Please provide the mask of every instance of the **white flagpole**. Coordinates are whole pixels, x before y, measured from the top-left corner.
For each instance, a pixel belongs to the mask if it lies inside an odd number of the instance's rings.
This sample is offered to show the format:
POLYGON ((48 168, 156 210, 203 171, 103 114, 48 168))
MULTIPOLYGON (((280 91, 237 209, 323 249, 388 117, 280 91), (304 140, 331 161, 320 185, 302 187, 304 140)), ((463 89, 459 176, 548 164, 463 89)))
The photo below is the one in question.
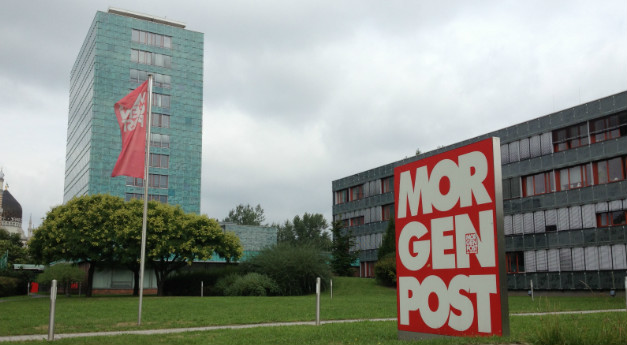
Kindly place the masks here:
POLYGON ((147 126, 146 131, 145 168, 144 175, 144 199, 143 218, 142 227, 141 250, 140 266, 139 287, 139 301, 138 322, 138 326, 141 326, 143 293, 145 257, 146 237, 147 220, 148 200, 149 170, 150 146, 151 122, 152 92, 153 77, 151 73, 148 76, 148 117, 145 125, 147 126))

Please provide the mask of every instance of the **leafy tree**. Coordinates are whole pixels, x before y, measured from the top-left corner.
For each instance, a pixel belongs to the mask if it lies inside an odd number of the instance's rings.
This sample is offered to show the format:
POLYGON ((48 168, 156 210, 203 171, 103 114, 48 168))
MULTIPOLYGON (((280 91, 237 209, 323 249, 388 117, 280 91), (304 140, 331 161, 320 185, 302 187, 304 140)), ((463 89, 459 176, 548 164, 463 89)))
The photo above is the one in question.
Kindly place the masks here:
POLYGON ((396 286, 396 241, 395 224, 394 219, 390 219, 381 245, 378 251, 378 259, 374 268, 376 281, 381 285, 390 286, 396 286))
POLYGON ((15 233, 9 233, 6 229, 0 228, 0 257, 2 257, 8 252, 8 264, 7 269, 11 269, 14 263, 27 263, 29 259, 28 252, 24 246, 20 235, 15 233))
POLYGON ((283 226, 278 226, 278 243, 290 243, 296 245, 312 245, 325 250, 330 250, 332 243, 328 232, 325 231, 328 226, 328 223, 322 214, 312 214, 306 213, 301 217, 296 215, 291 223, 288 219, 283 226))
POLYGON ((359 252, 350 252, 350 248, 352 243, 350 230, 343 231, 343 223, 340 221, 335 221, 332 226, 333 241, 331 249, 332 256, 331 267, 336 274, 342 276, 351 276, 353 271, 352 272, 351 264, 358 258, 359 252))
POLYGON ((387 226, 385 234, 383 238, 382 243, 378 250, 378 258, 381 258, 388 254, 392 253, 395 257, 396 251, 396 240, 395 223, 393 218, 388 221, 388 226, 387 226))
POLYGON ((53 266, 49 266, 37 277, 37 281, 41 284, 50 285, 52 280, 56 280, 61 287, 63 285, 66 296, 70 296, 70 284, 73 282, 80 282, 84 280, 85 272, 76 266, 76 265, 64 263, 60 263, 53 266))
MULTIPOLYGON (((91 296, 93 275, 96 265, 105 265, 113 263, 123 263, 136 274, 136 287, 138 279, 143 211, 143 202, 138 200, 126 203, 120 198, 107 195, 94 195, 75 198, 64 205, 53 208, 47 215, 40 227, 34 231, 29 247, 34 258, 43 263, 47 263, 58 260, 81 261, 89 263, 87 291, 87 296, 91 296)), ((155 270, 159 294, 163 294, 163 281, 169 274, 197 259, 208 259, 215 252, 229 260, 238 260, 242 253, 239 241, 234 235, 224 234, 218 223, 204 215, 186 214, 179 207, 149 201, 147 230, 146 263, 155 270)))
POLYGON ((277 243, 296 243, 296 237, 293 228, 293 224, 287 219, 282 225, 280 224, 273 223, 271 226, 277 229, 277 243))
POLYGON ((229 222, 238 224, 243 225, 252 225, 261 226, 265 219, 264 211, 259 204, 254 208, 248 204, 246 205, 240 204, 234 209, 230 211, 228 217, 224 218, 224 222, 229 222))
POLYGON ((104 194, 78 196, 64 204, 51 209, 42 223, 34 232, 29 244, 29 249, 32 257, 39 262, 46 264, 54 261, 63 260, 89 263, 86 296, 90 297, 92 293, 93 277, 97 265, 113 262, 115 249, 113 216, 115 211, 125 206, 122 198, 104 194))
MULTIPOLYGON (((199 215, 192 213, 184 213, 180 207, 149 201, 147 227, 146 264, 153 268, 157 279, 158 295, 162 296, 164 292, 164 282, 170 274, 187 265, 191 265, 194 260, 205 260, 210 258, 214 252, 228 260, 238 260, 242 254, 242 248, 237 237, 231 233, 224 233, 216 220, 209 218, 205 215, 199 215)), ((142 218, 136 215, 143 214, 143 203, 130 203, 126 206, 128 213, 120 212, 128 217, 125 224, 119 224, 116 231, 117 241, 122 247, 117 257, 128 266, 135 267, 135 263, 139 264, 140 247, 135 245, 141 237, 141 224, 142 218), (129 249, 125 254, 124 248, 129 249)))

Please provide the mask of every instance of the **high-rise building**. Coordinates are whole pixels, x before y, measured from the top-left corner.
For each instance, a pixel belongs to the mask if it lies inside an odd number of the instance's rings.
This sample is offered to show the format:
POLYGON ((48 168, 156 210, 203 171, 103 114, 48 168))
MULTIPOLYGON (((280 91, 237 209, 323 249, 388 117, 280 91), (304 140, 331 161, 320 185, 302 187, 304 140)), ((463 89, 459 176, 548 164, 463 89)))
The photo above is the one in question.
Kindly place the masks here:
POLYGON ((389 220, 394 216, 394 168, 424 158, 489 137, 500 137, 501 147, 505 245, 509 289, 529 289, 532 280, 534 287, 541 289, 624 289, 625 273, 627 269, 627 92, 622 92, 508 127, 471 139, 416 156, 361 172, 332 182, 334 221, 344 221, 346 231, 350 231, 355 244, 352 249, 360 251, 360 276, 373 277, 377 253, 389 220))
POLYGON ((150 144, 149 199, 180 206, 187 212, 200 212, 202 131, 203 57, 204 34, 184 29, 185 25, 179 22, 142 14, 111 8, 106 12, 97 12, 71 71, 64 196, 64 203, 75 196, 88 194, 107 193, 129 199, 143 197, 143 180, 121 176, 112 178, 111 173, 121 149, 121 137, 113 106, 119 100, 147 79, 148 74, 153 74, 152 122, 150 144))

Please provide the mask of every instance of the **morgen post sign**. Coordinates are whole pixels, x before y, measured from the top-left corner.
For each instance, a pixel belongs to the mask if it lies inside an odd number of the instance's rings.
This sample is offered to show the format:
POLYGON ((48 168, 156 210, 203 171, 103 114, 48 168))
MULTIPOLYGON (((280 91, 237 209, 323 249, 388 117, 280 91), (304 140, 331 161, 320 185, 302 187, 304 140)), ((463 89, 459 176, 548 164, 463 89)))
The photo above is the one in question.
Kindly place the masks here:
POLYGON ((399 338, 404 339, 427 337, 435 335, 457 336, 509 335, 507 291, 504 257, 503 216, 500 153, 499 138, 490 138, 395 168, 394 172, 397 252, 397 305, 399 338))

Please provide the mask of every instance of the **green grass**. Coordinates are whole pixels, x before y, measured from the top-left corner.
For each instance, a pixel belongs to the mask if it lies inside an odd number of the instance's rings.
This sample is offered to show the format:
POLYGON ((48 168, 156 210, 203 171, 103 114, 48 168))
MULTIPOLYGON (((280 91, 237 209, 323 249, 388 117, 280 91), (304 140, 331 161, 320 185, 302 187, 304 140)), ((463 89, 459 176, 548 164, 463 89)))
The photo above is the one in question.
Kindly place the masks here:
MULTIPOLYGON (((315 295, 291 297, 144 297, 142 327, 137 326, 138 299, 134 297, 58 297, 57 304, 55 334, 65 333, 193 327, 234 324, 251 324, 284 321, 313 321, 315 317, 315 295)), ((60 340, 59 344, 117 344, 121 343, 154 344, 247 344, 253 342, 260 344, 380 344, 399 343, 396 339, 396 322, 368 322, 364 323, 323 325, 319 327, 299 326, 228 330, 148 336, 131 335, 60 340)), ((546 316, 539 317, 523 316, 512 316, 510 320, 512 333, 510 338, 447 339, 424 342, 420 344, 455 344, 507 342, 548 344, 559 343, 561 337, 578 335, 570 330, 585 330, 586 336, 577 336, 576 339, 609 339, 606 343, 615 343, 611 335, 616 334, 621 344, 627 343, 626 331, 627 317, 625 313, 605 313, 601 314, 546 316), (595 333, 600 326, 608 329, 605 335, 595 333), (557 330, 558 335, 553 335, 551 330, 557 330)), ((385 318, 394 318, 396 314, 396 290, 378 286, 371 280, 352 278, 334 278, 334 298, 330 299, 328 291, 323 293, 321 301, 321 316, 322 320, 385 318)), ((47 334, 50 299, 22 297, 0 298, 0 336, 28 334, 47 334)), ((525 296, 509 297, 510 313, 625 308, 625 299, 599 295, 574 297, 554 296, 536 296, 535 302, 525 296)), ((587 341, 576 343, 571 339, 567 344, 594 344, 599 342, 587 341)))

